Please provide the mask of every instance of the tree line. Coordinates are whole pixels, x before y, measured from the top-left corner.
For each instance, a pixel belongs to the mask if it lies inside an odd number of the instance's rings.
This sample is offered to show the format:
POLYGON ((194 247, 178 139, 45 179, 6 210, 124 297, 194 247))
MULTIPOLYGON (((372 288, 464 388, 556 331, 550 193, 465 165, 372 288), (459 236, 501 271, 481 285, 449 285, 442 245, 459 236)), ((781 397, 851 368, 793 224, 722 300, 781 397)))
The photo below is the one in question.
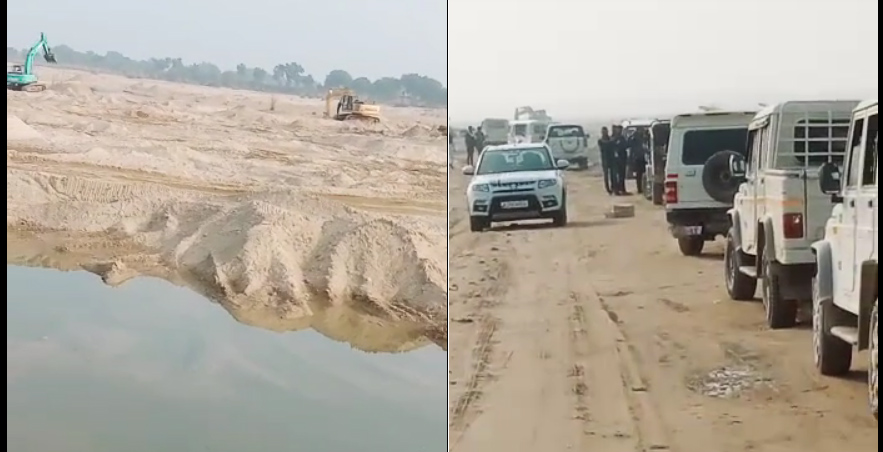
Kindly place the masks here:
MULTIPOLYGON (((87 68, 138 78, 146 78, 210 86, 292 94, 307 97, 322 96, 327 89, 345 87, 350 88, 361 96, 379 102, 430 107, 444 107, 447 103, 447 89, 442 83, 432 78, 415 73, 405 74, 400 77, 384 77, 374 80, 364 77, 355 77, 345 70, 339 69, 332 70, 321 81, 307 73, 303 66, 295 62, 279 63, 271 69, 251 67, 241 63, 231 70, 224 70, 212 63, 186 63, 180 58, 152 58, 145 60, 135 60, 115 51, 110 51, 103 55, 91 51, 80 52, 68 46, 60 45, 52 48, 60 65, 87 68)), ((7 47, 7 61, 17 62, 24 58, 28 50, 7 47)))

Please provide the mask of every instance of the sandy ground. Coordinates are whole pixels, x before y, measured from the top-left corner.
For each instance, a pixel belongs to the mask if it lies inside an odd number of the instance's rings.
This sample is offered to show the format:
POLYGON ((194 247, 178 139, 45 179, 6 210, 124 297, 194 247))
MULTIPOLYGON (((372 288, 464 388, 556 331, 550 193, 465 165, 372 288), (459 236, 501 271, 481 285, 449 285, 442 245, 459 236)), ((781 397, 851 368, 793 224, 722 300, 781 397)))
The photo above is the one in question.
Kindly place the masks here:
POLYGON ((242 322, 281 331, 312 327, 326 335, 368 351, 408 350, 429 342, 446 343, 445 140, 434 128, 445 122, 445 112, 389 108, 381 125, 324 120, 320 101, 44 68, 40 73, 50 90, 36 94, 7 92, 7 263, 90 270, 112 285, 140 275, 161 277, 206 294, 242 322))
MULTIPOLYGON (((583 173, 569 173, 571 225, 564 229, 525 227, 504 228, 479 234, 470 233, 464 209, 464 176, 451 176, 450 346, 450 450, 459 452, 536 451, 639 452, 655 450, 682 452, 785 452, 878 451, 877 425, 866 409, 866 372, 858 372, 844 380, 818 377, 812 364, 810 332, 803 328, 784 332, 765 329, 761 304, 730 302, 722 285, 722 246, 716 243, 700 259, 682 257, 667 232, 661 210, 639 201, 635 219, 606 220, 603 215, 613 201, 602 190, 600 180, 583 173)), ((866 362, 864 353, 855 362, 866 362)))

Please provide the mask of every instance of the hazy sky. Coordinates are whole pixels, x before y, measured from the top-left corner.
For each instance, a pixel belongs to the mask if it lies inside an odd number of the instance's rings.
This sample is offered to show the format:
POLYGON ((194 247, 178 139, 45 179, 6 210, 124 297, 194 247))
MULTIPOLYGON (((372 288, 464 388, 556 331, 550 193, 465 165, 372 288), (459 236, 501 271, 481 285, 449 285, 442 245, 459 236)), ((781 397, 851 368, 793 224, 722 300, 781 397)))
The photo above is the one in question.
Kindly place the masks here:
POLYGON ((453 121, 476 120, 489 116, 509 118, 516 106, 525 105, 546 109, 554 117, 587 118, 688 111, 709 103, 723 107, 750 107, 759 102, 804 98, 864 98, 877 96, 878 58, 878 0, 449 0, 449 111, 453 121))
POLYGON ((230 70, 239 62, 269 68, 280 62, 297 61, 320 81, 331 69, 342 68, 357 76, 380 77, 415 72, 430 76, 446 83, 446 0, 440 0, 180 0, 43 0, 7 2, 7 44, 19 48, 32 45, 41 31, 46 32, 51 44, 66 44, 78 50, 108 51, 115 50, 136 58, 179 56, 190 62, 209 61, 230 70))

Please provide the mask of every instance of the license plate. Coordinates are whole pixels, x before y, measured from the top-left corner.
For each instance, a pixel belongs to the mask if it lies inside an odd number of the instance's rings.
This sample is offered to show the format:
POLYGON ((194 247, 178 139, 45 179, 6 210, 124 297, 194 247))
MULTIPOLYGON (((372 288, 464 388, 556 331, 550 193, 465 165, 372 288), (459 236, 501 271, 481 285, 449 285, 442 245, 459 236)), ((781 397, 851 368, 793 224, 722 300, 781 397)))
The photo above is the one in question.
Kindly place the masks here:
POLYGON ((503 209, 520 209, 527 208, 529 205, 528 201, 505 201, 500 204, 503 209))
POLYGON ((695 236, 702 235, 702 226, 685 226, 687 227, 682 227, 681 230, 684 235, 691 236, 695 236))

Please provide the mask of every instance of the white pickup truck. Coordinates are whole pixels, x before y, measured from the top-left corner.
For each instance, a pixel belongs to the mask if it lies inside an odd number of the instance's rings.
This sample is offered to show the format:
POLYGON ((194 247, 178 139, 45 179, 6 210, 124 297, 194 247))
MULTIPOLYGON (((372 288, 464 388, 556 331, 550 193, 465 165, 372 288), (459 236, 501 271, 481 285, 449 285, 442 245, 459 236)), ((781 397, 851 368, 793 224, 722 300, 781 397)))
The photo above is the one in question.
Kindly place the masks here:
POLYGON ((731 173, 744 179, 736 194, 730 211, 731 227, 727 237, 725 252, 725 282, 730 297, 735 300, 752 300, 759 280, 768 327, 773 329, 790 328, 796 324, 799 302, 810 302, 815 262, 811 244, 823 237, 825 224, 833 207, 830 197, 821 192, 818 185, 819 167, 827 163, 842 164, 845 155, 851 114, 859 101, 791 101, 768 107, 758 113, 749 126, 746 159, 731 159, 731 173))
POLYGON ((853 113, 849 136, 849 148, 845 165, 825 164, 820 171, 820 187, 836 204, 825 225, 823 238, 812 245, 817 269, 813 282, 813 347, 815 364, 821 374, 830 376, 845 375, 850 371, 853 358, 853 348, 868 350, 868 400, 874 418, 878 415, 878 289, 879 276, 877 263, 878 249, 878 101, 874 99, 860 104, 853 113))

